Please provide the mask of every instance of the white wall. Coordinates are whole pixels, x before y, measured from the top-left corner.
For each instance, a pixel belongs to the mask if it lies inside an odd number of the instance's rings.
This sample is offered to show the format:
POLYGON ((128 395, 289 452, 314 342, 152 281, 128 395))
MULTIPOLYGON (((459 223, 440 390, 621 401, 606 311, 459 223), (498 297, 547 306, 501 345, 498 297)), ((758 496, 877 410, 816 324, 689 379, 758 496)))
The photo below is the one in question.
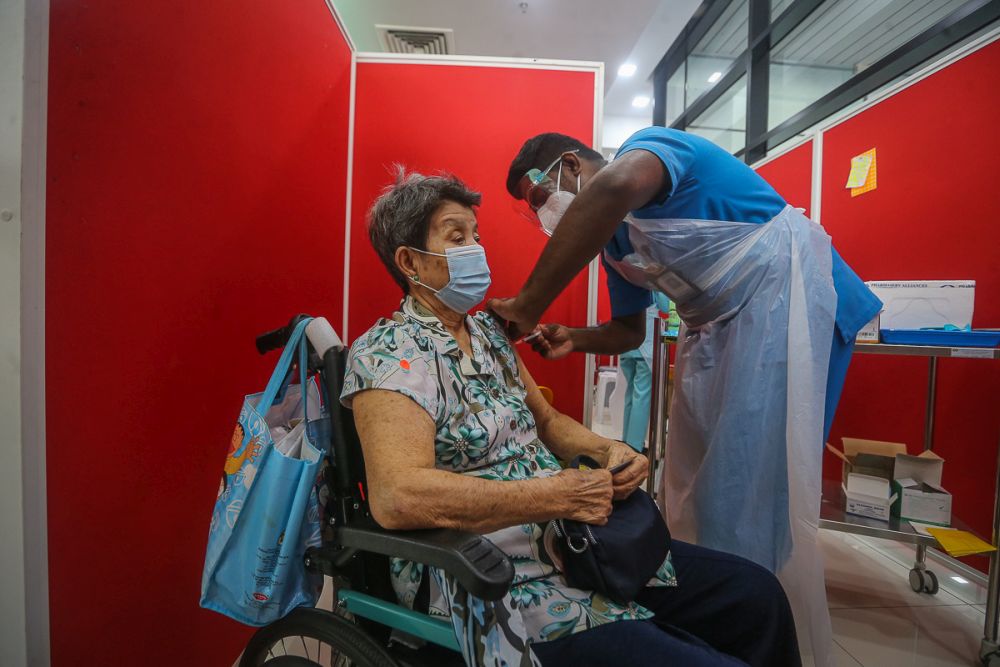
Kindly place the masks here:
POLYGON ((602 152, 606 157, 610 157, 632 133, 652 125, 651 111, 645 116, 605 115, 603 121, 602 144, 602 152))
POLYGON ((0 0, 0 592, 0 665, 23 666, 27 660, 25 614, 23 508, 22 501, 21 412, 20 294, 21 286, 21 165, 25 14, 26 0, 0 0))

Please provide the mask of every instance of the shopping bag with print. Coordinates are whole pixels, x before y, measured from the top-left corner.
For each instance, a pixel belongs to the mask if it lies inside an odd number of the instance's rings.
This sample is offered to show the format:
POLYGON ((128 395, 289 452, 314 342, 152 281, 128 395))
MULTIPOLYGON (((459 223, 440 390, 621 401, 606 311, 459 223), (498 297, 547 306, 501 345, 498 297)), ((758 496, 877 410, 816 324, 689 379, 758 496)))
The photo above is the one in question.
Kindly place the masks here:
POLYGON ((320 400, 316 385, 306 380, 306 319, 296 326, 263 393, 246 396, 225 463, 222 481, 211 521, 201 592, 200 605, 252 626, 262 626, 279 619, 298 606, 315 606, 322 578, 306 571, 303 559, 306 548, 320 544, 320 518, 316 484, 322 455, 313 443, 310 417, 321 418, 320 400), (300 384, 289 386, 290 369, 298 353, 300 384))

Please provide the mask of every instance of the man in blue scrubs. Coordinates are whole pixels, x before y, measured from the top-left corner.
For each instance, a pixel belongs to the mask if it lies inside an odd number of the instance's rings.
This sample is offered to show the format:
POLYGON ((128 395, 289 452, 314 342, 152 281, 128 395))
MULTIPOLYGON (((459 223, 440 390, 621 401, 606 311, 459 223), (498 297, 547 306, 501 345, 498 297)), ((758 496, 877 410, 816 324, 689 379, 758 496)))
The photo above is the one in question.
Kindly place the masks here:
POLYGON ((666 513, 673 533, 681 539, 741 555, 794 580, 783 579, 799 621, 808 625, 814 648, 821 653, 829 643, 829 624, 815 544, 815 527, 818 520, 822 445, 829 431, 857 332, 880 311, 881 303, 834 250, 824 230, 791 207, 752 169, 708 140, 677 130, 652 126, 629 137, 611 163, 576 139, 551 132, 528 139, 512 162, 506 188, 552 237, 520 293, 512 299, 493 299, 488 306, 508 323, 512 336, 535 331, 542 313, 571 280, 599 253, 608 269, 614 316, 610 322, 587 328, 542 327, 541 352, 557 355, 572 351, 617 355, 642 341, 643 310, 650 305, 652 289, 673 299, 686 326, 679 345, 664 482, 666 513))

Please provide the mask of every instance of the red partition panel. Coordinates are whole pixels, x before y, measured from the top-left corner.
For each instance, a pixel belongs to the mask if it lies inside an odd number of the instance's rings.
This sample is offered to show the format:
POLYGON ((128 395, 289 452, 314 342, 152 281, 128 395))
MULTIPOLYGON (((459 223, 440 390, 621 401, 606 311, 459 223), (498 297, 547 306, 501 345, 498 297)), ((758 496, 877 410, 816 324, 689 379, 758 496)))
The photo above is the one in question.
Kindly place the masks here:
MULTIPOLYGON (((973 279, 977 281, 974 327, 1000 327, 1000 254, 997 249, 996 176, 1000 162, 1000 134, 995 127, 1000 91, 992 84, 1000 67, 1000 42, 992 43, 824 133, 822 184, 822 221, 838 248, 863 279, 973 279), (877 151, 878 188, 853 199, 845 186, 852 157, 874 147, 877 151)), ((939 367, 935 450, 946 459, 944 483, 954 494, 954 512, 986 536, 990 534, 1000 417, 996 406, 1000 388, 1000 365, 996 362, 944 358, 939 367)), ((855 355, 832 432, 834 443, 843 435, 905 442, 913 454, 922 448, 927 360, 855 355)))
POLYGON ((774 187, 789 205, 806 209, 806 215, 810 214, 811 206, 813 142, 810 140, 755 168, 757 172, 774 187))
MULTIPOLYGON (((366 213, 376 196, 391 180, 389 170, 395 162, 424 173, 450 171, 484 194, 478 218, 482 239, 493 274, 493 285, 488 296, 512 296, 519 290, 544 246, 547 237, 514 212, 505 184, 508 165, 525 139, 543 131, 558 131, 591 143, 594 123, 595 72, 473 66, 359 62, 357 68, 348 334, 352 340, 395 309, 402 295, 371 248, 366 229, 366 213)), ((558 409, 579 419, 582 415, 584 355, 573 355, 560 361, 545 361, 525 347, 521 351, 536 381, 553 389, 558 409)), ((586 323, 587 275, 584 270, 546 313, 546 320, 581 326, 586 323)))
POLYGON ((351 52, 323 0, 183 3, 166 0, 69 2, 51 3, 46 268, 47 469, 52 665, 230 665, 238 655, 249 631, 197 605, 208 525, 225 453, 244 393, 261 389, 273 359, 256 355, 252 337, 300 312, 324 313, 337 323, 342 309, 342 256, 351 52))

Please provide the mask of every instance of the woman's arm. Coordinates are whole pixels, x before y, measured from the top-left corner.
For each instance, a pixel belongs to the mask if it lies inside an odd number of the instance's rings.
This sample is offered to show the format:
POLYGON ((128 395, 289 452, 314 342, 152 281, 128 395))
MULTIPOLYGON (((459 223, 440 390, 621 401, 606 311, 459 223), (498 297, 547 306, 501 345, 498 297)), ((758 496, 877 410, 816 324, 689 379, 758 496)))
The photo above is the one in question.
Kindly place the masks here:
POLYGON ((620 442, 601 437, 575 420, 559 412, 545 400, 519 354, 515 351, 520 375, 527 391, 527 404, 534 416, 539 437, 554 454, 566 462, 578 455, 588 455, 606 468, 612 468, 628 462, 628 466, 613 477, 614 499, 625 498, 640 485, 647 475, 648 460, 630 447, 620 442))
POLYGON ((353 397, 353 408, 364 455, 369 489, 369 506, 376 521, 385 528, 394 530, 445 527, 483 534, 514 525, 547 521, 554 518, 569 518, 600 525, 605 523, 611 511, 612 487, 611 475, 605 470, 589 471, 565 470, 551 477, 519 481, 495 481, 435 469, 435 426, 428 414, 409 398, 396 392, 375 389, 361 392, 353 397))

